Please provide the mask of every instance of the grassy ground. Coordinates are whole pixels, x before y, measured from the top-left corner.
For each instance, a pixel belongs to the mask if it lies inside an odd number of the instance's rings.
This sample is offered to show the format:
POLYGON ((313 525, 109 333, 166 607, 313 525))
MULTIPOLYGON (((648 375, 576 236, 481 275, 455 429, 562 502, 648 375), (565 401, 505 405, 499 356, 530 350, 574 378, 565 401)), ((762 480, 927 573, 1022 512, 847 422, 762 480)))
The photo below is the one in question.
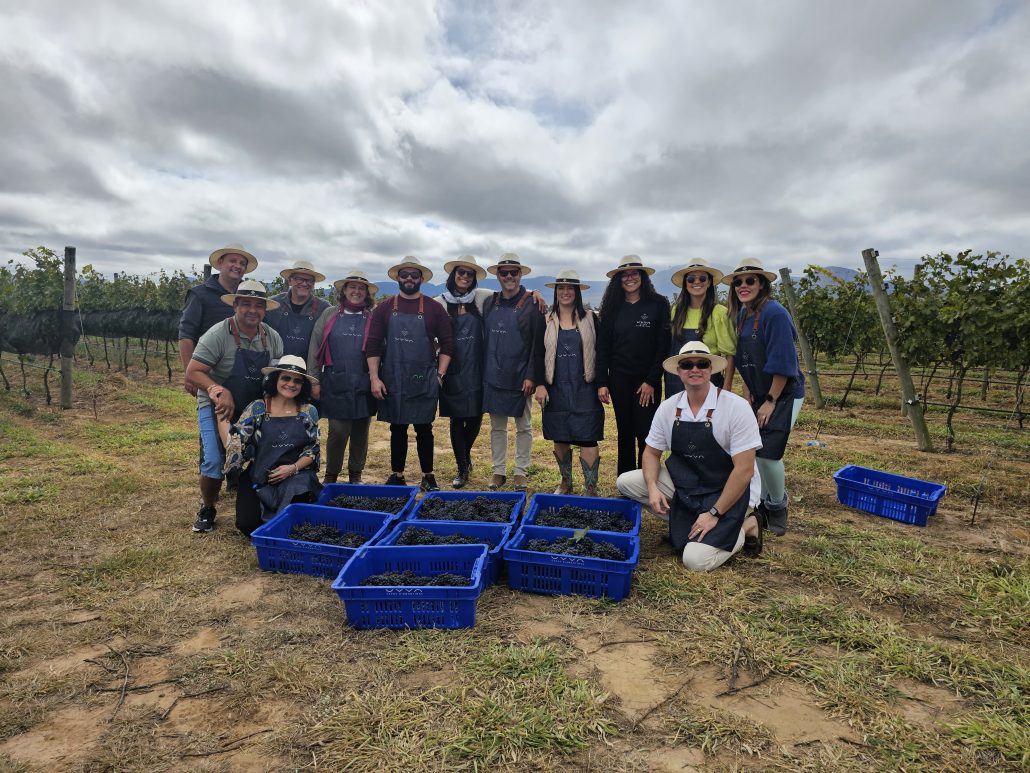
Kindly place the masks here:
MULTIPOLYGON (((231 528, 232 498, 220 506, 219 528, 205 536, 188 531, 196 509, 196 436, 189 398, 168 385, 115 374, 81 372, 76 376, 76 406, 65 413, 13 392, 0 393, 0 579, 0 769, 134 770, 331 769, 420 771, 446 769, 703 770, 1021 770, 1030 766, 1030 535, 1024 518, 1030 499, 1030 436, 999 418, 960 413, 956 454, 919 454, 892 400, 860 390, 847 410, 805 408, 787 454, 792 527, 786 538, 769 538, 760 560, 737 559, 706 577, 686 573, 668 551, 659 522, 646 517, 633 592, 623 603, 517 594, 501 584, 484 593, 471 631, 352 631, 326 580, 260 573, 251 546, 231 528), (836 503, 832 471, 849 462, 946 483, 950 492, 925 530, 844 509, 836 503), (969 496, 980 487, 983 493, 975 525, 969 496), (806 447, 817 432, 826 448, 806 447)), ((531 487, 549 492, 558 481, 547 442, 535 442, 531 487)), ((385 480, 388 440, 383 425, 374 425, 367 481, 385 480)), ((445 482, 455 472, 443 422, 437 422, 438 477, 445 482)), ((610 439, 602 445, 602 490, 613 494, 614 450, 610 439)), ((483 489, 489 476, 486 436, 476 445, 474 482, 483 489)), ((943 439, 943 418, 930 414, 935 439, 943 439)))

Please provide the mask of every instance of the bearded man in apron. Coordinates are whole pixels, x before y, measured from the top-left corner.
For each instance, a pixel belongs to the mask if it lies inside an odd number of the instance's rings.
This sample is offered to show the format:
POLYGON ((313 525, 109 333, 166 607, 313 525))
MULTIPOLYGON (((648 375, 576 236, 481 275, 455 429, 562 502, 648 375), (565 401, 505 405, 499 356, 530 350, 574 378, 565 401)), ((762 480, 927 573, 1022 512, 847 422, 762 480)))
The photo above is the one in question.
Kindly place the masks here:
POLYGON ((711 375, 726 368, 726 358, 712 354, 703 342, 691 341, 662 363, 664 371, 677 374, 686 389, 662 402, 657 410, 644 449, 642 469, 621 474, 616 482, 620 493, 640 502, 660 517, 667 516, 671 546, 689 570, 708 571, 717 568, 742 549, 752 557, 761 553, 761 529, 752 511, 759 501, 761 490, 755 452, 762 446, 758 423, 746 400, 711 384, 711 375), (660 464, 663 452, 670 451, 665 467, 660 464))

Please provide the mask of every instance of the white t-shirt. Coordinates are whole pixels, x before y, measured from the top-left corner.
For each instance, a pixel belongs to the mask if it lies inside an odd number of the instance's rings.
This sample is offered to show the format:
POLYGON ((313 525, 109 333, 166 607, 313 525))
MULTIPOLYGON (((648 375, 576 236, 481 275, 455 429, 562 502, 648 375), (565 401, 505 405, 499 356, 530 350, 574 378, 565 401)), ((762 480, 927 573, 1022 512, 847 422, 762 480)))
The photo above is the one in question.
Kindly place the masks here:
MULTIPOLYGON (((682 408, 680 421, 703 422, 709 409, 715 408, 712 417, 712 429, 715 440, 731 457, 744 451, 762 448, 760 433, 756 418, 749 403, 741 397, 725 390, 710 386, 704 403, 696 415, 691 411, 686 390, 663 401, 657 409, 645 442, 648 446, 663 452, 671 450, 671 435, 677 408, 682 408)), ((750 485, 750 504, 753 508, 760 502, 761 484, 756 462, 750 485)))

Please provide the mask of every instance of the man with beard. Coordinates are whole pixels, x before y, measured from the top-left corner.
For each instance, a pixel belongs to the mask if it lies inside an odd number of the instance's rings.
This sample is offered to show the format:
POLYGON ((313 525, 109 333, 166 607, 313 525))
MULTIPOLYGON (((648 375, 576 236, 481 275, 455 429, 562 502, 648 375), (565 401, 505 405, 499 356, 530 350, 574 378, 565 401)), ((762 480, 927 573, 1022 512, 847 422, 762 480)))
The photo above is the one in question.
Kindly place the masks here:
POLYGON ((435 418, 440 386, 453 354, 453 337, 452 324, 445 308, 421 293, 422 282, 432 279, 432 272, 410 255, 388 270, 388 276, 398 282, 399 294, 378 304, 371 314, 365 351, 373 396, 379 401, 377 420, 389 422, 391 431, 391 472, 386 485, 405 485, 404 472, 408 448, 408 424, 415 425, 417 453, 422 473, 421 488, 425 491, 439 490, 434 473, 434 442, 432 424, 435 418), (433 340, 439 347, 438 362, 433 340))
POLYGON ((187 367, 186 377, 197 392, 197 414, 201 441, 200 486, 202 505, 193 526, 193 532, 209 532, 213 527, 216 514, 216 505, 223 475, 224 450, 218 424, 234 421, 250 403, 262 395, 262 369, 283 354, 282 342, 277 332, 262 322, 267 309, 275 309, 279 304, 268 299, 265 286, 260 282, 250 280, 241 283, 235 292, 223 295, 221 300, 234 311, 231 317, 216 324, 201 337, 187 367))
POLYGON ((275 295, 272 300, 279 302, 279 308, 268 312, 264 321, 279 333, 283 341, 284 355, 294 355, 303 358, 307 357, 312 332, 316 321, 329 306, 328 302, 314 294, 313 289, 316 284, 325 280, 325 276, 315 270, 310 262, 298 259, 293 266, 279 273, 286 280, 289 288, 286 292, 275 295))
MULTIPOLYGON (((178 342, 183 369, 187 369, 195 348, 201 336, 217 323, 229 318, 234 310, 221 301, 222 296, 236 291, 245 274, 252 273, 258 266, 258 260, 238 244, 231 244, 212 253, 209 257, 210 265, 220 271, 188 291, 178 330, 178 342)), ((197 387, 186 380, 183 387, 191 395, 197 395, 197 387)))

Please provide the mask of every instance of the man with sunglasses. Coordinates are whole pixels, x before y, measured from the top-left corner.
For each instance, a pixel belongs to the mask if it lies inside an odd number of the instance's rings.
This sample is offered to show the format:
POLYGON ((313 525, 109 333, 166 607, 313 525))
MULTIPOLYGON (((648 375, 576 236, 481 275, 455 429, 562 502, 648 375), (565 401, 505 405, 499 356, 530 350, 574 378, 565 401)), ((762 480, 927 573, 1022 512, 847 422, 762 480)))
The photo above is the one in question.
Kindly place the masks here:
POLYGON ((408 425, 415 426, 417 453, 422 473, 421 488, 425 491, 439 491, 434 472, 434 446, 433 427, 441 385, 454 352, 453 327, 446 308, 421 293, 422 282, 432 279, 432 272, 413 257, 409 256, 388 270, 388 275, 398 283, 399 295, 378 303, 370 317, 365 350, 372 393, 379 402, 377 420, 390 423, 391 474, 386 485, 406 485, 404 474, 408 449, 408 425))
POLYGON ((273 296, 273 300, 279 303, 279 308, 267 312, 266 323, 278 332, 283 341, 285 354, 306 358, 314 325, 329 304, 313 292, 315 285, 325 280, 325 276, 315 270, 310 262, 298 259, 293 266, 280 272, 280 276, 287 281, 288 291, 273 296))
POLYGON ((688 570, 707 571, 717 568, 742 549, 750 556, 761 554, 761 530, 751 512, 760 500, 760 481, 755 460, 757 450, 762 446, 758 424, 746 400, 711 384, 711 375, 726 368, 726 358, 713 354, 703 342, 691 341, 662 363, 664 371, 678 375, 685 390, 663 401, 657 410, 646 442, 641 469, 621 474, 616 482, 620 493, 645 505, 656 515, 668 517, 670 543, 688 570), (664 452, 670 452, 664 467, 660 464, 664 452))
POLYGON ((490 414, 492 471, 490 490, 497 490, 505 485, 508 447, 508 420, 514 416, 516 429, 514 476, 514 490, 525 491, 528 486, 527 470, 530 464, 532 443, 531 398, 537 384, 544 382, 543 316, 532 296, 521 284, 521 278, 532 271, 513 253, 505 253, 487 271, 497 276, 501 289, 486 301, 483 314, 485 320, 483 410, 490 414))

